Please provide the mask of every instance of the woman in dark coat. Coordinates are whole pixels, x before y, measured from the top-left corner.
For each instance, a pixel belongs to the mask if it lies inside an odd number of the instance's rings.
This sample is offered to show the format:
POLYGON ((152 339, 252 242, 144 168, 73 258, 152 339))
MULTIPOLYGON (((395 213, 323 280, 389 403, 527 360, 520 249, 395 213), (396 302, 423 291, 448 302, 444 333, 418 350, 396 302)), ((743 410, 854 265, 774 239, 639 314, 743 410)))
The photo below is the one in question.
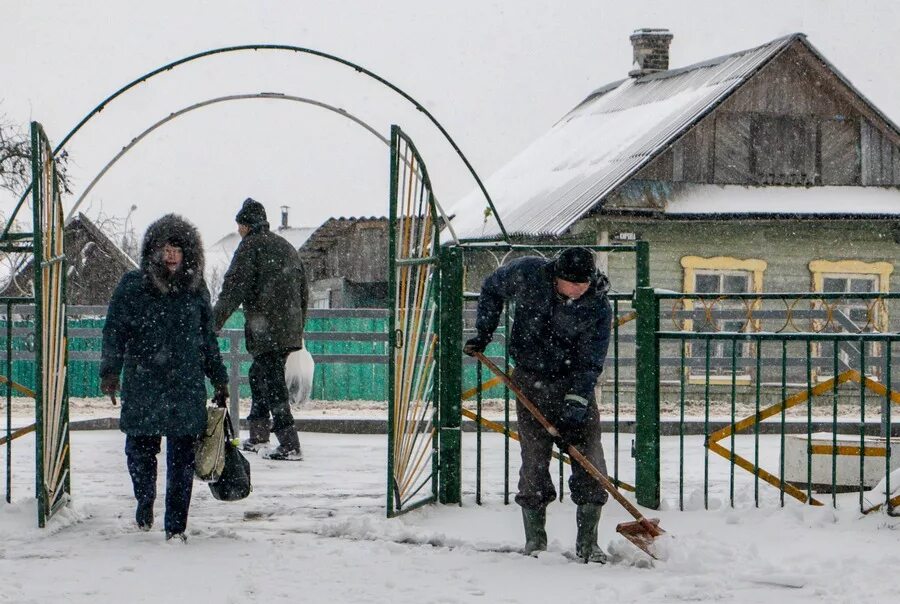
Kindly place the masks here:
POLYGON ((120 428, 126 435, 125 452, 137 502, 135 519, 141 529, 149 531, 153 523, 153 505, 156 493, 157 461, 162 435, 167 438, 167 471, 165 524, 166 538, 184 539, 192 488, 195 442, 207 425, 205 375, 215 387, 214 402, 224 407, 227 394, 227 373, 221 358, 213 326, 209 292, 203 279, 203 252, 201 239, 195 227, 178 215, 168 214, 152 224, 146 232, 142 247, 141 268, 123 276, 112 296, 103 332, 102 362, 100 371, 102 392, 113 395, 119 388, 119 375, 123 372, 120 428))

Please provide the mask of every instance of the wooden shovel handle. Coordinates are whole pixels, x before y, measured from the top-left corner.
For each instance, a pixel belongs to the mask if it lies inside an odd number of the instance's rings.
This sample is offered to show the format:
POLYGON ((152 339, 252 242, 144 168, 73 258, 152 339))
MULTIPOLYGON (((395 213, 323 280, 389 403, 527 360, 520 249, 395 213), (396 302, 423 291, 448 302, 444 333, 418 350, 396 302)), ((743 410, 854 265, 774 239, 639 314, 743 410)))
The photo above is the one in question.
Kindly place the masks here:
MULTIPOLYGON (((574 459, 593 477, 639 522, 653 535, 659 535, 662 531, 642 515, 639 510, 618 491, 608 477, 601 472, 580 452, 573 445, 569 444, 566 452, 574 459)), ((552 425, 505 372, 480 352, 476 352, 472 355, 485 365, 492 372, 505 382, 514 393, 518 399, 529 411, 553 438, 560 438, 558 430, 552 425)))

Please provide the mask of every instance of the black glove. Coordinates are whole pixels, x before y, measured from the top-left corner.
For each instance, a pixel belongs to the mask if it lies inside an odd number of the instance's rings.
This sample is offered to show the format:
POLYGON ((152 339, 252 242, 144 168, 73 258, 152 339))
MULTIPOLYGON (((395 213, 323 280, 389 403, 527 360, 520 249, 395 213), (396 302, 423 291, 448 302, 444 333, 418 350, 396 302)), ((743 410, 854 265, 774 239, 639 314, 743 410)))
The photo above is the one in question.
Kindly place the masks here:
POLYGON ((467 355, 472 356, 476 353, 483 353, 491 340, 491 336, 481 333, 480 333, 467 341, 464 346, 463 351, 467 355))
POLYGON ((560 422, 562 427, 570 430, 580 428, 586 420, 588 415, 590 401, 587 399, 575 393, 569 393, 565 396, 560 416, 560 422))
POLYGON ((224 408, 227 406, 227 400, 229 397, 228 384, 220 384, 214 386, 214 393, 212 399, 212 401, 217 407, 224 408))
POLYGON ((113 405, 117 405, 116 394, 120 388, 120 383, 118 375, 111 374, 101 377, 101 382, 100 389, 102 393, 109 396, 113 405))
POLYGON ((110 374, 102 377, 100 388, 101 392, 108 395, 117 393, 120 388, 119 376, 110 374))

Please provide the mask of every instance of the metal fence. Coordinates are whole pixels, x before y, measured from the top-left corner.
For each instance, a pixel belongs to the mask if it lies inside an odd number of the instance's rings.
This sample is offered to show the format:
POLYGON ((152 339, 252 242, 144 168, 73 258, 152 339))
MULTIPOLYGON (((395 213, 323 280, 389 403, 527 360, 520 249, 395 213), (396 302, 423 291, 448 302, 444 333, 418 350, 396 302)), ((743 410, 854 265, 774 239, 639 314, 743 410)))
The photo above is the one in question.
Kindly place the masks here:
MULTIPOLYGON (((623 477, 626 465, 630 465, 623 457, 620 445, 621 434, 634 430, 634 417, 625 418, 622 413, 623 405, 634 406, 635 327, 632 292, 611 292, 609 296, 614 318, 604 373, 608 378, 601 413, 604 432, 612 435, 612 447, 607 456, 609 476, 620 488, 633 491, 632 479, 623 477), (633 386, 628 393, 621 390, 629 367, 633 386)), ((474 424, 475 440, 475 501, 481 504, 484 489, 483 470, 483 434, 485 430, 503 434, 503 459, 502 496, 505 504, 511 501, 511 440, 518 440, 517 425, 512 416, 510 391, 500 380, 485 374, 481 362, 463 356, 460 379, 462 404, 458 412, 474 424)), ((564 245, 515 245, 480 248, 474 247, 465 249, 467 265, 479 266, 483 271, 485 258, 489 263, 486 268, 492 270, 519 256, 536 255, 552 258, 568 247, 564 245)), ((636 284, 647 285, 649 278, 649 251, 645 242, 635 245, 585 245, 595 252, 598 262, 607 254, 623 254, 633 259, 636 284)), ((504 313, 491 343, 484 353, 508 374, 512 366, 506 348, 506 336, 510 333, 513 315, 505 305, 504 313)), ((478 294, 459 292, 461 298, 462 342, 473 334, 478 294)), ((565 480, 568 454, 554 452, 558 462, 558 497, 566 497, 565 480)), ((458 396, 453 392, 446 392, 445 397, 458 396)))
MULTIPOLYGON (((383 309, 311 309, 308 314, 305 336, 306 345, 317 363, 312 395, 315 400, 365 400, 386 401, 387 387, 387 311, 383 309)), ((99 368, 102 344, 102 334, 106 306, 73 306, 68 308, 69 364, 68 374, 70 395, 76 397, 100 397, 99 368)), ((228 322, 219 339, 224 362, 228 368, 233 400, 240 396, 249 398, 248 370, 252 360, 244 345, 243 316, 237 312, 228 322)), ((26 306, 14 306, 12 312, 12 380, 31 389, 34 385, 34 343, 33 308, 26 306)), ((7 318, 0 319, 0 361, 6 362, 6 336, 7 318)), ((0 393, 6 389, 0 385, 0 393)))
MULTIPOLYGON (((900 293, 846 293, 692 294, 646 290, 639 295, 649 324, 639 327, 641 345, 652 353, 639 380, 648 388, 641 395, 648 413, 647 433, 659 432, 659 417, 676 415, 678 444, 670 443, 661 466, 642 468, 648 492, 655 472, 657 493, 677 491, 678 507, 711 507, 711 500, 728 506, 772 504, 784 506, 786 496, 811 505, 854 503, 865 513, 885 503, 891 490, 891 473, 899 464, 892 457, 892 405, 900 401, 900 372, 893 368, 900 337, 890 326, 891 307, 900 302, 900 293), (713 485, 711 475, 721 475, 727 471, 728 481, 713 485), (884 493, 870 492, 881 481, 884 493), (688 424, 703 427, 689 435, 688 424)), ((660 440, 657 435, 653 456, 660 459, 660 440)))
MULTIPOLYGON (((642 504, 656 508, 662 496, 674 497, 679 508, 783 504, 787 497, 808 503, 838 505, 851 497, 864 512, 883 504, 887 498, 869 493, 878 480, 890 486, 890 470, 895 468, 892 405, 900 402, 900 371, 893 368, 900 338, 888 319, 900 316, 900 294, 881 293, 839 294, 793 293, 763 294, 701 294, 665 292, 644 288, 643 297, 620 293, 611 296, 616 317, 602 388, 601 412, 606 432, 614 439, 609 468, 611 477, 627 490, 633 481, 642 504), (629 443, 618 441, 624 432, 632 439, 631 457, 619 460, 629 443), (724 474, 728 481, 715 484, 711 476, 724 474), (649 332, 651 341, 638 345, 649 332)), ((387 311, 382 309, 316 309, 309 312, 306 342, 317 363, 313 397, 318 400, 359 399, 385 401, 387 388, 387 311)), ((459 412, 480 441, 482 428, 505 434, 504 499, 508 499, 510 443, 516 428, 510 416, 510 394, 500 385, 475 388, 489 379, 475 361, 465 357, 460 375, 463 397, 459 412)), ((98 371, 104 307, 69 308, 69 379, 72 396, 99 396, 98 371)), ((33 380, 33 326, 29 307, 17 306, 12 312, 12 380, 30 388, 33 380)), ((234 394, 249 395, 246 374, 251 360, 243 345, 242 316, 231 319, 220 341, 234 394)), ((487 354, 502 366, 509 366, 504 343, 511 321, 504 317, 487 354)), ((468 305, 461 315, 467 330, 474 319, 474 295, 466 295, 468 305)), ((6 317, 2 318, 0 334, 6 334, 6 317)), ((5 339, 0 358, 5 363, 5 339)), ((476 481, 480 501, 481 476, 476 481)))

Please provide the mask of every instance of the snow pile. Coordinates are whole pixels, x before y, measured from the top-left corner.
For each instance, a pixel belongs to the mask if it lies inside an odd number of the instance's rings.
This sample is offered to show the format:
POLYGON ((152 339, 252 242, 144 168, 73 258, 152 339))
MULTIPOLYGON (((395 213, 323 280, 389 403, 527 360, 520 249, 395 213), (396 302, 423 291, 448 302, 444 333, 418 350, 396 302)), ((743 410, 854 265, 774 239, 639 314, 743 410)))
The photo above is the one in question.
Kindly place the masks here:
MULTIPOLYGON (((664 497, 669 509, 648 512, 668 533, 655 542, 663 560, 653 562, 614 531, 617 523, 632 519, 611 500, 600 524, 600 540, 614 562, 605 566, 580 564, 568 560, 575 538, 574 507, 569 498, 548 507, 549 550, 534 559, 514 552, 523 544, 519 508, 502 504, 503 438, 484 434, 483 506, 474 505, 474 437, 464 436, 464 500, 462 506, 426 506, 395 519, 385 519, 385 437, 301 433, 306 459, 299 463, 271 462, 252 455, 254 491, 246 500, 229 503, 214 501, 204 483, 195 482, 187 545, 167 543, 161 531, 165 464, 160 464, 155 530, 144 534, 133 525, 134 504, 123 454, 124 436, 116 431, 72 432, 73 503, 43 529, 36 529, 33 493, 34 440, 31 436, 15 441, 13 451, 13 504, 0 503, 0 564, 4 580, 0 602, 46 602, 64 598, 68 603, 117 601, 140 602, 436 602, 669 602, 673 601, 804 602, 894 601, 900 583, 893 578, 900 559, 900 521, 880 513, 861 516, 856 494, 841 495, 838 509, 806 507, 789 500, 783 510, 769 503, 754 509, 746 481, 737 481, 736 510, 727 506, 728 464, 710 464, 711 499, 722 504, 718 510, 678 512, 672 508, 671 466, 663 465, 664 497)), ((693 448, 686 451, 688 493, 702 490, 702 455, 693 448)), ((664 459, 669 461, 678 439, 664 440, 664 459)), ((622 458, 622 474, 628 477, 633 470, 622 458)), ((513 449, 512 483, 517 470, 513 449)), ((0 465, 5 466, 5 448, 1 449, 0 465)))

